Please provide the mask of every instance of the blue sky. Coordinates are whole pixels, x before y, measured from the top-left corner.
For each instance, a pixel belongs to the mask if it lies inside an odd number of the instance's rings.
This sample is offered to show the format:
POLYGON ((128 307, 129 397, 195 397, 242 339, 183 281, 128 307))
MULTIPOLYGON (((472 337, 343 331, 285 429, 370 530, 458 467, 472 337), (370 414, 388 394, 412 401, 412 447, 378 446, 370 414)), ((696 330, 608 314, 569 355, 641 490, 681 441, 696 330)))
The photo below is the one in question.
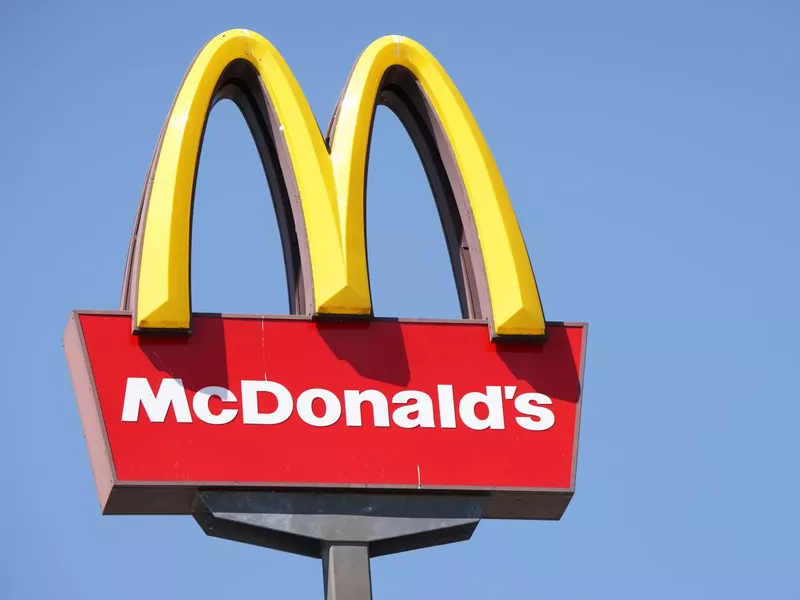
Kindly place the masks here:
MULTIPOLYGON (((71 3, 6 0, 0 6, 0 62, 5 83, 0 102, 0 321, 0 372, 7 388, 0 427, 3 481, 0 497, 0 598, 236 598, 321 598, 320 566, 316 561, 205 537, 191 517, 101 517, 60 339, 71 308, 117 308, 127 245, 142 182, 165 115, 185 69, 205 41, 230 27, 252 28, 273 41, 291 66, 324 128, 356 55, 373 39, 392 32, 416 38, 439 58, 471 106, 501 169, 527 242, 548 318, 590 322, 577 493, 561 523, 484 521, 470 542, 377 559, 372 564, 377 598, 799 598, 797 424, 800 414, 797 376, 800 161, 800 7, 794 2, 494 2, 478 5, 409 0, 401 3, 199 2, 71 3)), ((277 229, 254 146, 233 104, 220 104, 211 115, 199 171, 193 265, 195 309, 283 314, 287 307, 277 229)), ((368 236, 376 314, 388 316, 458 317, 458 303, 432 198, 413 148, 395 118, 382 109, 377 118, 368 183, 368 236)))

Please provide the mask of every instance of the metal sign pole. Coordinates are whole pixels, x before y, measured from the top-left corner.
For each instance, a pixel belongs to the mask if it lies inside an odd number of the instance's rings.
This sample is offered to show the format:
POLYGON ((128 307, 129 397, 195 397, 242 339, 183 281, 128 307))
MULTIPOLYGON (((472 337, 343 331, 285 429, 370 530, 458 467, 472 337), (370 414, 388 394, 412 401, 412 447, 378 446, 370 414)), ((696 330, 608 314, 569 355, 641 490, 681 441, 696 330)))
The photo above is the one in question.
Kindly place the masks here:
POLYGON ((472 496, 434 496, 390 494, 355 494, 320 492, 211 491, 198 493, 192 513, 200 526, 211 536, 322 559, 325 600, 372 600, 370 558, 405 551, 466 540, 470 538, 482 516, 485 498, 472 496))
POLYGON ((325 600, 372 600, 370 561, 368 544, 355 544, 325 543, 322 550, 323 578, 325 593, 325 600))

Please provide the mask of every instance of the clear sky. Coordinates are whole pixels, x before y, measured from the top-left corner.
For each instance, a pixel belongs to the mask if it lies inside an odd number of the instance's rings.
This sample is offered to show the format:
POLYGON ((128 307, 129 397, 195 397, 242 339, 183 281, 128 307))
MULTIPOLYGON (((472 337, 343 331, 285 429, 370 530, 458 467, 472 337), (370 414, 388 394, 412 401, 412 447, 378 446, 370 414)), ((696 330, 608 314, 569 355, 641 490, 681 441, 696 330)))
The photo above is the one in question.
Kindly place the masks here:
MULTIPOLYGON (((0 6, 0 65, 5 85, 0 101, 0 371, 6 389, 0 421, 0 598, 322 598, 321 569, 317 561, 205 537, 191 517, 101 517, 60 339, 72 308, 116 309, 130 232, 143 179, 162 124, 186 67, 204 42, 228 28, 251 28, 274 42, 293 70, 324 128, 357 53, 376 37, 395 32, 418 39, 438 57, 466 97, 495 155, 521 223, 549 319, 590 322, 577 493, 561 522, 483 522, 470 542, 373 560, 374 594, 382 600, 414 598, 800 598, 798 482, 798 260, 800 256, 800 7, 794 1, 642 2, 311 2, 42 2, 3 0, 0 6)), ((246 127, 232 104, 222 103, 210 117, 197 188, 193 267, 196 310, 282 314, 287 308, 279 241, 267 186, 246 127)), ((376 314, 387 316, 458 317, 458 304, 436 212, 420 163, 396 119, 385 108, 378 112, 368 183, 368 236, 376 314)))

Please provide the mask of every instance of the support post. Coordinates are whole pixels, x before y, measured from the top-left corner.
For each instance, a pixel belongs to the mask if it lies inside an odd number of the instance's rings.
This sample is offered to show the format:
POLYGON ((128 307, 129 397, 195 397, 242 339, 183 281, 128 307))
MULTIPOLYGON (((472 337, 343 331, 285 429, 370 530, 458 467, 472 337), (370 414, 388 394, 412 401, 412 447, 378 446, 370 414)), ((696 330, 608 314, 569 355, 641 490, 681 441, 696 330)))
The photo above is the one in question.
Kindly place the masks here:
POLYGON ((369 552, 367 544, 357 544, 325 543, 322 550, 323 580, 325 595, 325 600, 372 600, 370 561, 369 552))

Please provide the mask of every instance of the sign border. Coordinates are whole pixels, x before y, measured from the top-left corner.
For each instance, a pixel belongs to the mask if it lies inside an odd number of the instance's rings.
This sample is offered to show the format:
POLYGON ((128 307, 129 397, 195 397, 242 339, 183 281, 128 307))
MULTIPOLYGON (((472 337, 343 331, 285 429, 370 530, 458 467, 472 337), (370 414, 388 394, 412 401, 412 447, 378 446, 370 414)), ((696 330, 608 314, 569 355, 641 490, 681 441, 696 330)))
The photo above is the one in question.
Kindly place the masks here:
MULTIPOLYGON (((102 512, 108 514, 148 515, 153 514, 191 514, 193 502, 199 492, 204 490, 321 491, 346 493, 358 490, 374 493, 398 493, 418 495, 436 495, 447 494, 480 496, 486 498, 485 519, 518 519, 559 520, 564 513, 575 491, 585 365, 585 355, 589 323, 548 321, 547 325, 582 327, 583 333, 578 372, 578 393, 570 488, 525 488, 486 486, 425 486, 421 489, 412 484, 307 484, 272 482, 252 483, 198 481, 177 483, 169 482, 122 481, 117 477, 80 319, 81 315, 133 316, 131 311, 91 310, 73 310, 63 338, 63 343, 77 401, 102 512)), ((320 321, 309 315, 272 315, 205 313, 193 313, 192 316, 243 319, 320 321)), ((376 321, 438 324, 455 323, 487 327, 487 320, 371 317, 376 321)), ((326 317, 325 321, 350 321, 354 319, 326 317)))

